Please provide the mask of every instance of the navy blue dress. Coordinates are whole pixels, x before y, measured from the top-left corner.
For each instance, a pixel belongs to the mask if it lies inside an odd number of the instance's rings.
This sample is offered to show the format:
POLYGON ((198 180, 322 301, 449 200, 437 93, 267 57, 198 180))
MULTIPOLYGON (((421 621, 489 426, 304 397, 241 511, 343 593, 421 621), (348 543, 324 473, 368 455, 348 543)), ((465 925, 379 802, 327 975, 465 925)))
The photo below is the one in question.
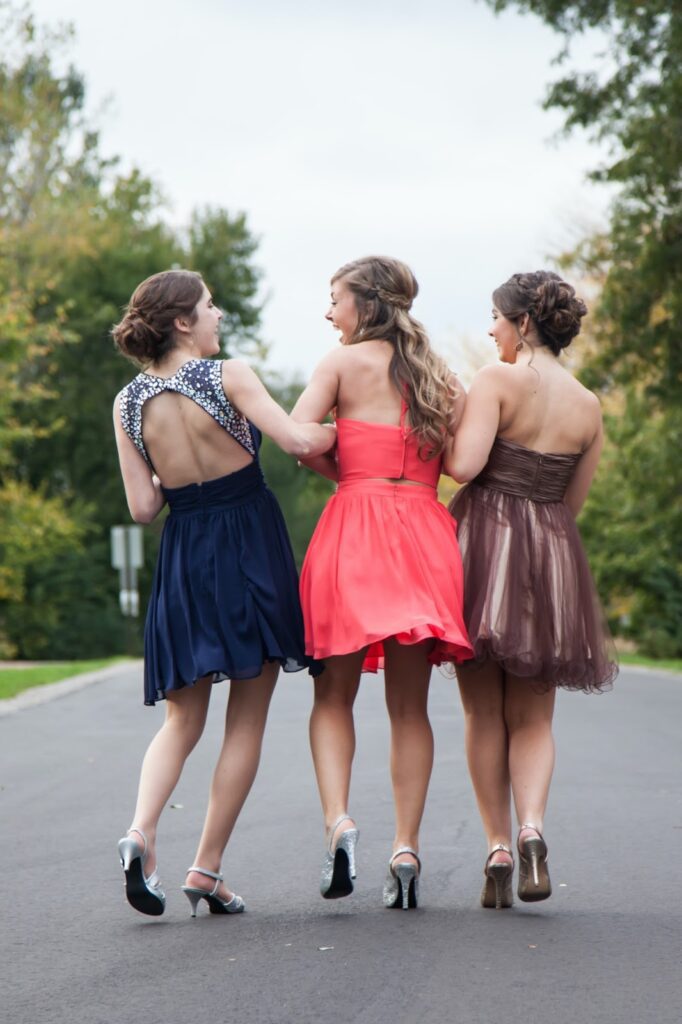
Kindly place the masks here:
POLYGON ((168 380, 141 373, 121 392, 120 409, 124 428, 151 467, 140 433, 143 402, 168 389, 195 400, 253 456, 252 464, 218 479, 162 490, 170 508, 162 536, 144 633, 145 664, 144 699, 147 706, 203 677, 241 679, 259 676, 266 662, 278 661, 285 671, 322 668, 304 654, 304 635, 296 568, 283 516, 273 493, 267 488, 258 460, 260 433, 231 405, 223 390, 220 360, 189 360, 168 380))

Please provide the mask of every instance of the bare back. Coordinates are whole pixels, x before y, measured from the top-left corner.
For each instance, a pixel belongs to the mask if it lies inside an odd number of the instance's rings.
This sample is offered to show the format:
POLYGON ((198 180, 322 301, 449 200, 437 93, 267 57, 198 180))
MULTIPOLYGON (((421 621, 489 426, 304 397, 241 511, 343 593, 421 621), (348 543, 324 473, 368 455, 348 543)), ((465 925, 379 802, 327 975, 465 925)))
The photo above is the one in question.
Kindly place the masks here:
POLYGON ((537 451, 561 454, 583 452, 590 446, 601 423, 600 407, 595 395, 578 382, 554 357, 545 358, 539 357, 530 364, 501 365, 497 368, 504 383, 501 393, 498 436, 537 451))
POLYGON ((401 397, 389 375, 389 368, 394 349, 389 342, 373 340, 342 347, 335 353, 338 378, 336 417, 396 425, 400 423, 401 397))
POLYGON ((253 461, 253 457, 206 411, 185 395, 167 391, 147 400, 142 415, 142 435, 156 473, 164 486, 173 488, 196 482, 202 482, 235 472, 253 461))

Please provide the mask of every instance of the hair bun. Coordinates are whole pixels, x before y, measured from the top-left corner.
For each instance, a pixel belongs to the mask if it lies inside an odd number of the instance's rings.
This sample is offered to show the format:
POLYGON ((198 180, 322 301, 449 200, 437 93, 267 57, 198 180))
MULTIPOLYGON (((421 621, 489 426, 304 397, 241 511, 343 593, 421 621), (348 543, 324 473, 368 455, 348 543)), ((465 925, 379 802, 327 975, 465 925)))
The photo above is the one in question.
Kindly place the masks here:
POLYGON ((148 362, 153 358, 155 345, 159 337, 159 332, 153 328, 137 310, 130 310, 115 328, 113 332, 116 343, 124 354, 141 362, 148 362))
POLYGON ((549 347, 556 353, 568 346, 580 330, 582 317, 586 315, 587 308, 584 302, 576 296, 575 289, 556 275, 551 274, 537 286, 535 297, 528 311, 549 347))

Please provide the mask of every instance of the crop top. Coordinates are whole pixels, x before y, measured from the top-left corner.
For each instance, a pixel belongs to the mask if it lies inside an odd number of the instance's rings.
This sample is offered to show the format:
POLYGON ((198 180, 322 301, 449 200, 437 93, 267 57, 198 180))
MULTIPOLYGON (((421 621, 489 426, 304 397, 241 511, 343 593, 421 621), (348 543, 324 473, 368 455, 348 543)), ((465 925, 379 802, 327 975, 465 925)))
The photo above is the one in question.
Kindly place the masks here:
POLYGON ((405 426, 406 404, 403 400, 399 425, 387 424, 340 418, 336 419, 338 482, 374 478, 406 480, 436 488, 441 471, 442 457, 437 456, 427 461, 420 457, 418 440, 410 428, 405 426))

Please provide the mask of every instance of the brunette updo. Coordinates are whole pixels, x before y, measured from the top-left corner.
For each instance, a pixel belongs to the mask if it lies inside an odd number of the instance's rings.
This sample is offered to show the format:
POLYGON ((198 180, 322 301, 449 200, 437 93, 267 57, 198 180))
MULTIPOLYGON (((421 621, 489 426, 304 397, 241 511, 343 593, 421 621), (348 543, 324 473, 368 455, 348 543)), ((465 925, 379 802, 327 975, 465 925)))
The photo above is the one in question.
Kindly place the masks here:
POLYGON ((515 322, 528 313, 541 343, 548 347, 555 355, 568 346, 581 329, 581 318, 587 314, 587 306, 576 294, 574 288, 553 272, 539 271, 515 274, 493 292, 493 304, 505 318, 515 322))
POLYGON ((122 320, 112 328, 112 335, 116 345, 125 356, 143 365, 157 362, 176 346, 174 322, 180 316, 192 324, 197 320, 196 307, 203 293, 204 284, 200 273, 180 269, 160 272, 144 280, 135 290, 129 302, 122 320))

